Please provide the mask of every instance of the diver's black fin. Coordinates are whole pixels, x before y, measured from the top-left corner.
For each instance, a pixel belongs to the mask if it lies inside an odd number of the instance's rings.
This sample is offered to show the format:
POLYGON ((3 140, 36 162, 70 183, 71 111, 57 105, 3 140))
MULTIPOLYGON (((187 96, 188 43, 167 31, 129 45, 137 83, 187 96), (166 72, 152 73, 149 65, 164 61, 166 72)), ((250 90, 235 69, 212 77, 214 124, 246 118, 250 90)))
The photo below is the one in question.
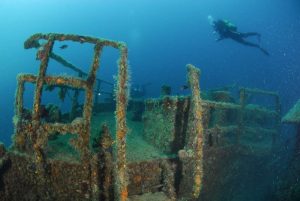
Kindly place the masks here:
POLYGON ((260 47, 259 48, 265 55, 270 56, 269 52, 264 49, 260 47))

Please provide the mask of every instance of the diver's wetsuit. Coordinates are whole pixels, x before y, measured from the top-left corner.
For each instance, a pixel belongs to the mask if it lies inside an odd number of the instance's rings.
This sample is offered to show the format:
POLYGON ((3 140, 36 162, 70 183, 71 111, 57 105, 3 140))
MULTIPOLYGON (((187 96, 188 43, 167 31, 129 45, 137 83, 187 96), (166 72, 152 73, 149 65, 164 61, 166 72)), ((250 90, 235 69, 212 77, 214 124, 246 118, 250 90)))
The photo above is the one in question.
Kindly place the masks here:
POLYGON ((230 38, 240 43, 248 46, 255 47, 261 50, 264 54, 269 55, 269 53, 264 49, 260 47, 260 45, 244 40, 246 38, 250 36, 257 36, 260 40, 260 34, 255 32, 251 32, 243 33, 237 31, 237 27, 236 27, 227 21, 223 20, 219 20, 214 22, 214 27, 215 31, 219 33, 220 37, 220 38, 216 40, 219 41, 226 38, 230 38))

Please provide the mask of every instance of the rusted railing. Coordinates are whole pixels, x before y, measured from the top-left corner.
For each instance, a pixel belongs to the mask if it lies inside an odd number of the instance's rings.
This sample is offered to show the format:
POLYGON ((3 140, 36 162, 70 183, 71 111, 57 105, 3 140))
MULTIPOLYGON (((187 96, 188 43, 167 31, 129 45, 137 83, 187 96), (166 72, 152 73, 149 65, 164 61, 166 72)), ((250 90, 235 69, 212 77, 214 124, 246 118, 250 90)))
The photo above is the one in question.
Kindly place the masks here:
POLYGON ((120 52, 116 93, 116 166, 115 174, 116 182, 116 198, 122 201, 126 201, 128 193, 127 191, 126 156, 126 145, 125 140, 127 131, 126 118, 126 112, 128 93, 127 47, 124 43, 109 40, 90 37, 86 36, 59 34, 54 33, 44 34, 39 33, 32 36, 24 42, 25 49, 32 48, 38 48, 37 57, 41 62, 40 65, 38 75, 24 74, 18 76, 18 86, 16 94, 16 114, 14 119, 15 125, 15 147, 21 151, 34 152, 37 170, 36 171, 40 178, 40 184, 46 186, 48 181, 45 172, 46 156, 44 151, 51 133, 56 132, 63 134, 78 134, 78 138, 74 138, 72 142, 76 150, 78 150, 81 156, 81 160, 85 168, 91 172, 90 185, 92 199, 97 201, 99 193, 99 187, 92 175, 97 175, 96 168, 92 168, 96 165, 95 159, 97 158, 93 157, 89 147, 90 143, 91 118, 93 105, 94 89, 95 82, 97 81, 96 75, 99 68, 100 60, 102 51, 105 46, 109 46, 118 49, 120 52), (44 84, 51 86, 64 86, 86 91, 82 118, 77 118, 70 123, 46 123, 41 120, 41 100, 44 84), (94 52, 93 61, 89 71, 85 77, 51 76, 47 76, 47 71, 48 63, 50 58, 57 60, 76 71, 80 74, 85 75, 82 71, 53 53, 52 49, 56 41, 70 41, 82 43, 90 43, 94 44, 94 52), (23 117, 23 104, 24 85, 26 82, 35 83, 35 89, 31 119, 27 119, 23 117), (39 40, 46 40, 45 45, 40 45, 39 40))

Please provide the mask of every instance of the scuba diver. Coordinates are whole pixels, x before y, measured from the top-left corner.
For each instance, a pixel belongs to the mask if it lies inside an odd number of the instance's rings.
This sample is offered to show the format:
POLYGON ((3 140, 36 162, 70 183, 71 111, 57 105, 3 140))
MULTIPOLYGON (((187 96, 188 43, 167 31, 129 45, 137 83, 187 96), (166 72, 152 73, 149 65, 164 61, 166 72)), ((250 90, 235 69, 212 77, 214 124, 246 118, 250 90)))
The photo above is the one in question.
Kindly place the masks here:
POLYGON ((230 22, 226 20, 219 20, 215 21, 212 17, 213 16, 208 16, 208 19, 212 27, 214 28, 215 32, 219 34, 219 38, 215 40, 218 41, 220 41, 224 39, 229 38, 235 41, 244 45, 257 48, 261 50, 264 54, 269 56, 269 53, 258 44, 253 43, 245 40, 245 38, 247 38, 251 36, 257 36, 259 41, 260 41, 260 34, 256 32, 250 32, 244 33, 237 31, 237 27, 233 24, 230 22))

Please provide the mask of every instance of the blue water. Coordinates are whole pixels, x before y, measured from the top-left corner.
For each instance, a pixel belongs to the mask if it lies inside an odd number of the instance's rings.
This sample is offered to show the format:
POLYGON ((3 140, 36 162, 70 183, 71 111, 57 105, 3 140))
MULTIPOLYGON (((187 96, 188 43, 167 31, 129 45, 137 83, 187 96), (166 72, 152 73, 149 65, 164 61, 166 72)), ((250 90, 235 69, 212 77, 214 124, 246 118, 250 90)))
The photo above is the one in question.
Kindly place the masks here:
MULTIPOLYGON (((204 90, 224 85, 236 83, 240 86, 256 87, 268 90, 278 91, 281 97, 284 114, 293 105, 300 96, 300 55, 300 2, 296 0, 251 0, 247 1, 235 0, 162 0, 158 1, 136 0, 62 0, 25 0, 0 0, 0 68, 1 72, 0 89, 1 98, 0 105, 0 140, 8 145, 13 131, 12 119, 14 111, 14 97, 16 86, 16 75, 21 72, 37 73, 38 63, 35 59, 35 50, 23 50, 23 42, 31 35, 38 32, 46 33, 53 32, 88 35, 126 42, 129 49, 129 57, 131 73, 131 82, 137 84, 150 83, 147 96, 154 97, 159 95, 161 84, 167 84, 171 86, 174 94, 180 93, 179 87, 186 82, 186 64, 191 63, 202 69, 201 82, 201 88, 204 90), (261 45, 272 54, 268 57, 255 48, 246 47, 229 40, 215 42, 215 37, 207 19, 208 14, 218 18, 225 18, 233 22, 241 32, 256 31, 262 34, 261 45)), ((62 52, 78 65, 88 67, 91 60, 91 51, 73 51, 70 43, 70 48, 65 50, 55 49, 58 53, 62 52)), ((100 76, 104 79, 112 81, 116 70, 115 66, 103 66, 100 76)), ((106 56, 115 63, 114 59, 118 56, 106 56)))

